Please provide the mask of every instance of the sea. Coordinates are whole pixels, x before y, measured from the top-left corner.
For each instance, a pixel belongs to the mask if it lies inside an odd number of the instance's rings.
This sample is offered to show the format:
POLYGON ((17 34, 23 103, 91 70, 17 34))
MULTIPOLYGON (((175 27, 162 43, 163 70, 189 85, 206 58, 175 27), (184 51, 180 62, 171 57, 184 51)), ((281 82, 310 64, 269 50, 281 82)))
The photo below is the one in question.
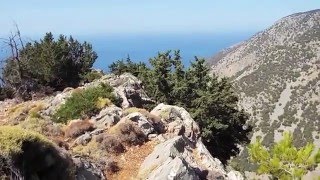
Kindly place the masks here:
MULTIPOLYGON (((220 51, 233 45, 246 40, 254 34, 253 32, 240 32, 236 33, 216 33, 212 34, 208 33, 196 34, 161 34, 145 35, 141 34, 137 35, 133 34, 129 35, 101 35, 75 36, 73 37, 81 41, 86 41, 92 44, 93 48, 98 53, 98 58, 94 64, 94 68, 100 69, 106 72, 108 71, 108 67, 112 62, 130 57, 131 61, 138 62, 140 61, 148 63, 149 59, 156 56, 158 52, 164 52, 168 50, 180 50, 181 55, 185 66, 189 66, 191 61, 193 61, 195 56, 202 58, 207 58, 211 57, 220 51)), ((8 54, 8 50, 0 49, 0 58, 3 59, 8 54)))

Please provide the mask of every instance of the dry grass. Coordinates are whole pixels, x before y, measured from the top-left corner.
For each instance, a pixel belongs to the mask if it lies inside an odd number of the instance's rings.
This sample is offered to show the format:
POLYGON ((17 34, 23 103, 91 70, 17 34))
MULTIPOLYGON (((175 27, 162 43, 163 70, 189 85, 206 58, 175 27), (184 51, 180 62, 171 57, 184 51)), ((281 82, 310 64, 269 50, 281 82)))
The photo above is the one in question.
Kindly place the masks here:
POLYGON ((102 135, 97 136, 96 141, 100 143, 99 145, 100 149, 105 150, 110 153, 117 154, 123 153, 125 150, 125 148, 121 142, 119 138, 119 137, 112 135, 100 134, 102 135))
POLYGON ((88 131, 91 131, 95 129, 93 124, 88 120, 76 120, 78 121, 72 122, 65 128, 65 136, 68 137, 75 138, 83 134, 88 131))
POLYGON ((144 143, 147 139, 147 138, 141 130, 136 125, 129 121, 125 121, 127 122, 119 123, 110 129, 110 134, 113 134, 120 139, 121 142, 126 144, 127 145, 131 146, 134 145, 140 145, 144 143))
POLYGON ((109 179, 118 180, 132 180, 137 179, 138 172, 141 165, 146 157, 150 154, 151 154, 154 149, 154 147, 159 143, 156 141, 150 141, 140 146, 134 146, 128 149, 121 157, 117 156, 115 160, 118 162, 118 166, 120 167, 120 171, 109 176, 111 178, 109 179))
POLYGON ((4 115, 8 124, 12 124, 14 125, 18 124, 22 121, 29 117, 40 117, 39 112, 40 111, 45 107, 45 103, 42 101, 28 101, 16 105, 8 109, 8 110, 5 115, 4 115))

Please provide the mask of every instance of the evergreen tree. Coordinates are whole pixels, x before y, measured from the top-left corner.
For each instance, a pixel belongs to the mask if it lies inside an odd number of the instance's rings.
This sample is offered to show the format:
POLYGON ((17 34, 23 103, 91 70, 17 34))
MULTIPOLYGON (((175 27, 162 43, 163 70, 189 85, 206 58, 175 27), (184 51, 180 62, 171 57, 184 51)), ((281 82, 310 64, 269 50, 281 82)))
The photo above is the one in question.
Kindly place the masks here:
POLYGON ((314 155, 315 147, 312 143, 308 143, 306 146, 299 148, 294 147, 293 142, 293 137, 291 133, 283 133, 283 139, 276 143, 269 149, 263 146, 260 138, 254 143, 249 145, 249 148, 248 148, 251 160, 259 165, 258 172, 260 174, 270 174, 273 178, 277 179, 286 180, 296 180, 300 179, 310 170, 314 169, 320 161, 320 150, 318 149, 316 154, 314 155))
POLYGON ((51 33, 47 33, 40 41, 36 41, 29 43, 17 50, 17 54, 14 54, 7 59, 2 74, 5 86, 12 87, 19 93, 23 92, 27 94, 32 91, 37 91, 44 87, 50 87, 56 90, 62 90, 66 87, 73 87, 77 86, 85 74, 91 71, 91 68, 97 57, 97 54, 92 50, 92 46, 86 42, 81 43, 71 37, 67 38, 62 35, 56 41, 51 33))

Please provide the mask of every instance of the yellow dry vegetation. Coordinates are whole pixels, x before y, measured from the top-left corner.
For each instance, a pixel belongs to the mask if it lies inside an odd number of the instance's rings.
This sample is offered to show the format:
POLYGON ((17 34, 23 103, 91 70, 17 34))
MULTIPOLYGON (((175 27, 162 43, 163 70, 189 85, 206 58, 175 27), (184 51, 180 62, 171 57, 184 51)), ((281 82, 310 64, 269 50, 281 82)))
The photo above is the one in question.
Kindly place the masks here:
POLYGON ((22 153, 22 147, 23 143, 28 142, 40 142, 44 145, 52 145, 52 143, 46 138, 42 135, 32 131, 22 129, 22 128, 15 126, 0 126, 0 155, 4 157, 10 157, 11 155, 18 154, 22 153))

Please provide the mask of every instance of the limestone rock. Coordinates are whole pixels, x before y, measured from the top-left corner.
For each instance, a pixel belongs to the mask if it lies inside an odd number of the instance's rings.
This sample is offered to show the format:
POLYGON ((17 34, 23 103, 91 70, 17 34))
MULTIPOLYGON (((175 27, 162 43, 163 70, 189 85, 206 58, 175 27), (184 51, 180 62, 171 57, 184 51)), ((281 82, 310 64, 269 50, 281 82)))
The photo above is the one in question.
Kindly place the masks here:
POLYGON ((122 109, 116 106, 109 106, 111 107, 107 107, 100 111, 100 113, 96 116, 92 118, 92 122, 94 123, 97 128, 109 128, 119 122, 120 118, 122 115, 122 109))
POLYGON ((152 114, 161 117, 162 122, 167 126, 168 132, 173 134, 173 136, 179 135, 183 135, 187 137, 191 141, 195 142, 200 135, 200 130, 198 125, 197 124, 190 115, 185 109, 177 106, 167 105, 161 103, 150 112, 152 114))
POLYGON ((46 116, 50 116, 54 114, 62 104, 64 104, 67 98, 71 97, 71 96, 73 88, 66 88, 66 90, 62 92, 57 94, 56 96, 47 98, 47 104, 48 104, 44 111, 42 111, 42 114, 46 116))
POLYGON ((74 145, 85 145, 91 141, 92 137, 90 133, 86 133, 80 136, 74 141, 74 145))
POLYGON ((210 154, 206 156, 202 155, 200 156, 198 152, 200 151, 197 146, 196 146, 185 137, 181 136, 176 136, 176 137, 169 139, 164 142, 157 145, 154 150, 144 161, 140 167, 138 177, 141 179, 204 179, 208 178, 219 179, 229 179, 220 161, 218 160, 214 160, 210 154), (205 158, 210 158, 210 165, 206 164, 205 158))
POLYGON ((155 131, 155 130, 151 121, 148 120, 147 117, 146 117, 142 114, 138 112, 133 112, 135 113, 132 113, 126 116, 125 119, 127 119, 137 123, 138 126, 145 135, 147 136, 155 131))
POLYGON ((102 168, 99 167, 95 164, 83 158, 79 157, 74 157, 73 160, 76 166, 76 180, 104 180, 106 179, 103 174, 102 168))

